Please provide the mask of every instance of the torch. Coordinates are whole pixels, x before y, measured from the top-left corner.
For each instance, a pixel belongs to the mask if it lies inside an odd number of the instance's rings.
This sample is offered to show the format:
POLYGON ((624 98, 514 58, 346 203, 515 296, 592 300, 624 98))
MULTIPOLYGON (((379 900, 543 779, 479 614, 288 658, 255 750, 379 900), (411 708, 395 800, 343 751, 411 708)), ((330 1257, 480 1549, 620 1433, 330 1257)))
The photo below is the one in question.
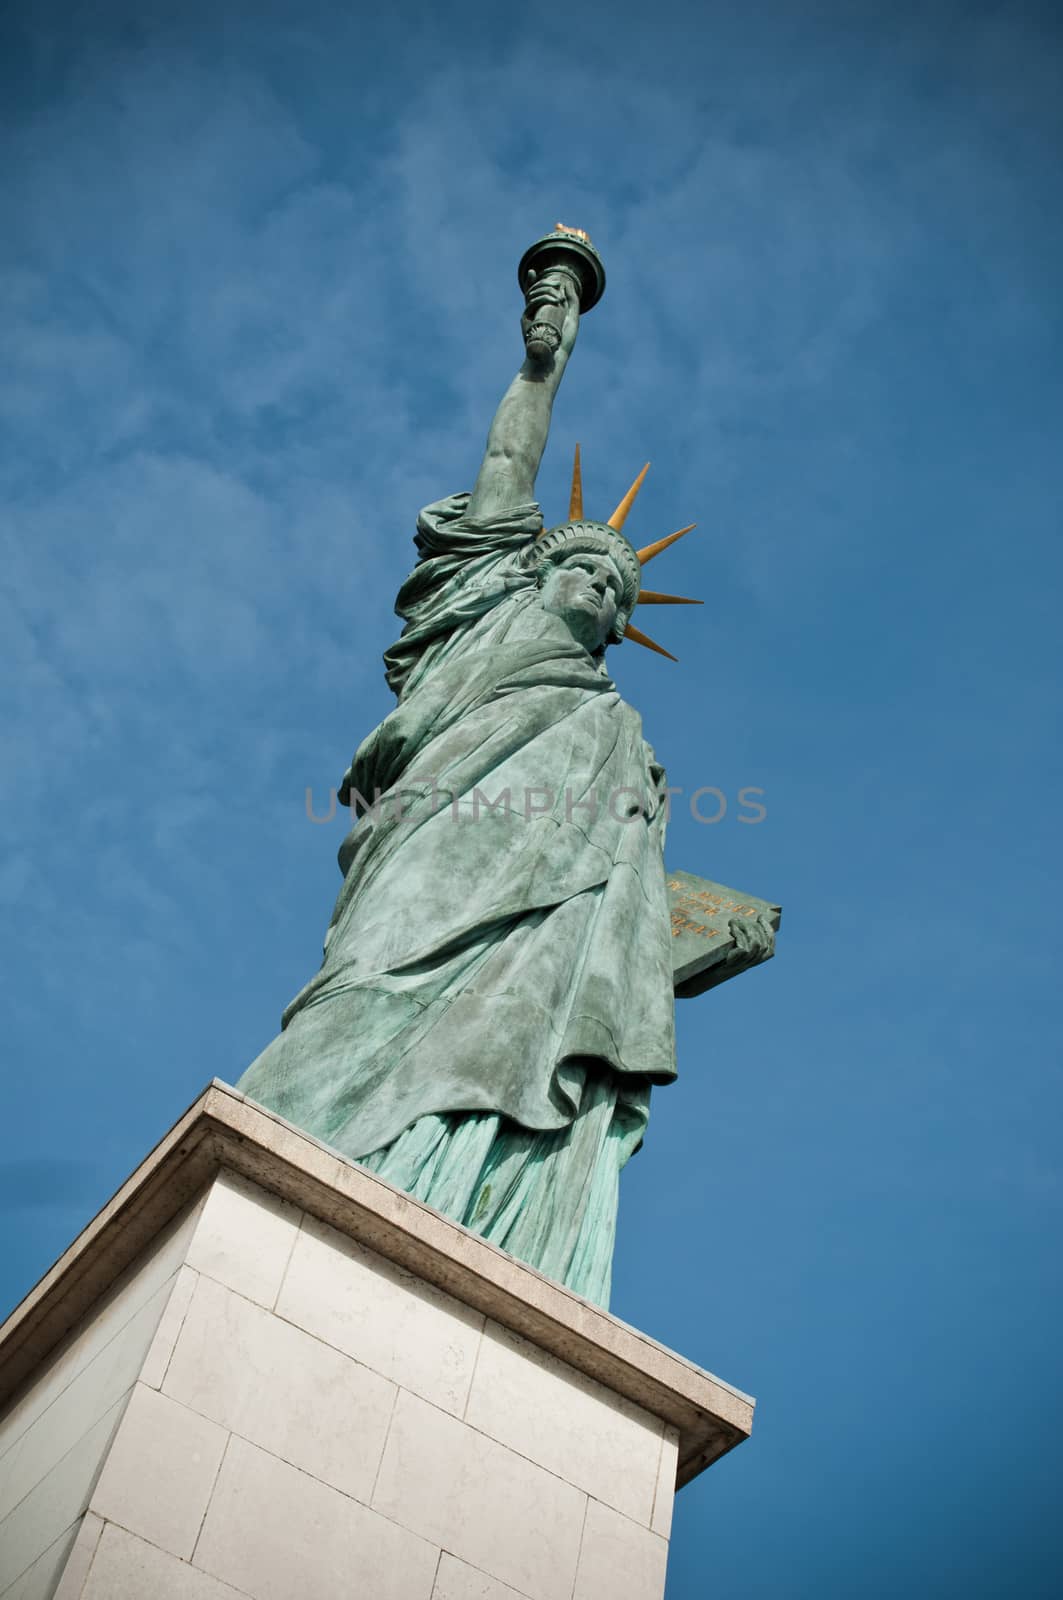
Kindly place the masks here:
MULTIPOLYGON (((551 233, 539 239, 524 252, 518 267, 518 282, 525 297, 545 271, 559 270, 569 273, 578 288, 581 315, 592 308, 603 295, 605 284, 604 264, 586 232, 557 223, 551 233)), ((545 360, 559 349, 564 314, 563 307, 546 304, 528 313, 529 320, 524 328, 526 351, 533 360, 545 360)))

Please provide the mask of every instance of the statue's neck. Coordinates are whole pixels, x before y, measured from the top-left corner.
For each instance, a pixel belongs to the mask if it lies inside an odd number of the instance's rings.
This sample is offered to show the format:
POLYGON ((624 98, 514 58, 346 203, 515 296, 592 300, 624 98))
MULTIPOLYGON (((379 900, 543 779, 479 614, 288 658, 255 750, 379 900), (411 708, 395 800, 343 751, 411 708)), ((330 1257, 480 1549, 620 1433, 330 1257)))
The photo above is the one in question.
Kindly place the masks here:
MULTIPOLYGON (((575 638, 565 620, 560 616, 544 610, 537 592, 525 600, 507 628, 505 636, 507 640, 534 639, 543 642, 556 642, 559 647, 570 647, 581 642, 575 638)), ((605 671, 604 654, 593 654, 587 651, 588 659, 605 671)))

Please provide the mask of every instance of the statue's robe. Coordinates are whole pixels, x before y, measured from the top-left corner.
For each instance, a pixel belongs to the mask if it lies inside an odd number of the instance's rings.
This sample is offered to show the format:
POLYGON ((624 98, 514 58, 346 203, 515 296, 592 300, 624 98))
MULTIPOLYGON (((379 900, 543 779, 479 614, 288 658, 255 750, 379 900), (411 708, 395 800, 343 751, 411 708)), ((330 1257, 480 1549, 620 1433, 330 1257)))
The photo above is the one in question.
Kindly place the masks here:
POLYGON ((339 853, 345 877, 326 939, 323 966, 284 1014, 283 1030, 240 1080, 243 1092, 592 1299, 607 1300, 619 1169, 641 1141, 652 1086, 675 1077, 670 931, 663 866, 664 774, 604 668, 542 606, 525 550, 542 525, 537 506, 525 506, 485 528, 468 521, 464 494, 428 507, 418 522, 419 563, 397 598, 406 629, 384 660, 400 703, 359 748, 340 792, 363 812, 339 853))

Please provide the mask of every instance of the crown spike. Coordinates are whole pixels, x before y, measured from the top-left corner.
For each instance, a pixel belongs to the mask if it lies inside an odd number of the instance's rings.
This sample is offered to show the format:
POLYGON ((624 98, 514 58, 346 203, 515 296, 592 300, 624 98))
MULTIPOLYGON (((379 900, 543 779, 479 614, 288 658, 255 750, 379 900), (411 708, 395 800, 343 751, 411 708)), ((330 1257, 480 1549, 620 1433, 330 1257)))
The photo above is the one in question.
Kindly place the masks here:
POLYGON ((607 525, 615 531, 621 530, 651 465, 647 462, 628 491, 612 514, 607 520, 607 525))
POLYGON ((694 604, 700 605, 704 603, 701 599, 677 596, 659 592, 644 590, 640 590, 636 604, 677 604, 681 605, 694 604))
POLYGON ((580 448, 578 442, 575 447, 569 510, 569 521, 582 519, 584 514, 580 448))
POLYGON ((668 658, 676 663, 678 659, 630 623, 624 629, 624 636, 645 647, 668 658))
POLYGON ((637 553, 640 564, 645 565, 673 543, 694 529, 698 524, 691 524, 664 538, 641 549, 637 553))

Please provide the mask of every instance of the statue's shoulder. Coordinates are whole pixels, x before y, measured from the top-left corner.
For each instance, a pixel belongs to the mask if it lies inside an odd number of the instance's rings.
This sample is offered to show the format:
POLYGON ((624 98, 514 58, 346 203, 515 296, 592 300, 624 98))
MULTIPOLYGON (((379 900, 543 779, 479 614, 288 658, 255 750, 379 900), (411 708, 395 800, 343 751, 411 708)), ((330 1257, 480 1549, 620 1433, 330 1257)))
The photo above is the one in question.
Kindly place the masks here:
POLYGON ((438 555, 481 555, 491 550, 510 551, 527 545, 541 533, 543 526, 541 510, 536 502, 528 502, 493 514, 489 520, 479 520, 468 515, 470 496, 468 492, 461 492, 432 503, 422 509, 418 517, 415 541, 422 560, 438 555))

